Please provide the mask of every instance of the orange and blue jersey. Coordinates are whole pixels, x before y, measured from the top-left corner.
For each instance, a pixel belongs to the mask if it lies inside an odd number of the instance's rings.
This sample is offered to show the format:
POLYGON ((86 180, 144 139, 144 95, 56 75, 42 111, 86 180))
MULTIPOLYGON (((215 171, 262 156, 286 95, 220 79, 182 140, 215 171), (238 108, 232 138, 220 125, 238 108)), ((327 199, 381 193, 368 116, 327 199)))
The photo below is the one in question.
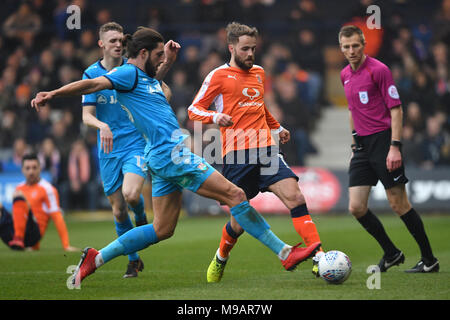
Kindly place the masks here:
POLYGON ((218 113, 223 113, 232 116, 233 125, 220 128, 222 137, 222 154, 223 158, 229 152, 246 149, 268 147, 276 144, 271 137, 271 129, 278 133, 282 130, 279 123, 271 114, 264 103, 264 88, 265 76, 264 69, 260 66, 255 65, 248 71, 225 64, 210 72, 204 81, 192 104, 188 108, 189 118, 207 124, 215 123, 218 113), (208 108, 215 103, 215 111, 208 108))

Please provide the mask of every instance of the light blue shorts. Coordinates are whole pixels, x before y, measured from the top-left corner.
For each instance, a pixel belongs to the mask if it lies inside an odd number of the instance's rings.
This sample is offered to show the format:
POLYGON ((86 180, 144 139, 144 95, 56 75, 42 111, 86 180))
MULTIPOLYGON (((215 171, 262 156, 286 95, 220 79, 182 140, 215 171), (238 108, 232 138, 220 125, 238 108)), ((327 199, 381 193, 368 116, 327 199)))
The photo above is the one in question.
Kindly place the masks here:
POLYGON ((185 188, 195 193, 207 178, 216 170, 202 158, 193 153, 182 143, 175 149, 153 154, 147 159, 147 165, 152 175, 152 197, 158 197, 163 196, 171 193, 177 190, 180 191, 185 188))
POLYGON ((143 151, 135 151, 125 153, 118 157, 108 158, 99 158, 100 174, 103 184, 103 188, 106 195, 109 196, 115 192, 122 185, 125 173, 134 173, 140 175, 145 179, 147 177, 146 166, 143 154, 143 151))

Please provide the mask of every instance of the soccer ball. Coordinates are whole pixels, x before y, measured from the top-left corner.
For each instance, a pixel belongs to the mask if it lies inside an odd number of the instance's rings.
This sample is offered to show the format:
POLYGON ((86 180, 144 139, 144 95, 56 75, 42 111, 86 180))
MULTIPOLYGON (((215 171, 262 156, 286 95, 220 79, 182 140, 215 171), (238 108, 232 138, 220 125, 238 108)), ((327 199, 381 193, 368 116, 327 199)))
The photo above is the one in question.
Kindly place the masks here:
POLYGON ((320 257, 318 264, 318 268, 320 277, 329 283, 336 284, 340 284, 347 280, 351 273, 352 264, 350 260, 346 254, 340 251, 336 250, 332 250, 327 252, 320 257))

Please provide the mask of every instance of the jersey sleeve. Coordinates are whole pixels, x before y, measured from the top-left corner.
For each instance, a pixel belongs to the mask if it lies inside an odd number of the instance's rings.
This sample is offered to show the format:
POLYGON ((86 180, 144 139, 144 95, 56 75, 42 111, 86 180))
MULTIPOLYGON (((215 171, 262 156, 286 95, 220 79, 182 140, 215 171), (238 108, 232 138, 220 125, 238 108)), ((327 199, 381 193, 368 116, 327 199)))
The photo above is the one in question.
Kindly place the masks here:
POLYGON ((374 80, 377 84, 386 106, 390 109, 391 108, 401 105, 401 102, 398 91, 396 87, 393 79, 392 74, 388 67, 383 65, 383 67, 377 68, 374 73, 374 80))
POLYGON ((136 67, 132 67, 129 65, 124 65, 120 67, 114 68, 103 76, 107 78, 111 83, 114 89, 120 92, 128 92, 133 90, 136 86, 138 82, 138 72, 136 67))
POLYGON ((264 106, 265 110, 265 113, 266 121, 270 129, 275 130, 277 130, 281 128, 281 126, 279 122, 272 116, 270 112, 267 108, 268 107, 264 106))
POLYGON ((42 207, 44 211, 48 214, 61 211, 60 210, 59 201, 59 197, 58 192, 55 187, 53 187, 50 183, 46 182, 42 183, 41 184, 45 191, 45 195, 44 202, 42 207))
MULTIPOLYGON (((88 106, 88 105, 92 106, 96 106, 97 104, 97 98, 96 93, 89 93, 91 94, 82 95, 82 106, 88 106)), ((85 71, 83 74, 82 78, 83 80, 87 79, 91 79, 92 77, 85 71)))
POLYGON ((214 71, 206 77, 199 91, 195 97, 193 103, 189 106, 188 111, 189 119, 197 121, 201 121, 206 124, 215 123, 215 118, 218 113, 223 109, 223 102, 221 98, 221 85, 214 71), (212 103, 215 103, 217 112, 212 110, 208 110, 212 103))

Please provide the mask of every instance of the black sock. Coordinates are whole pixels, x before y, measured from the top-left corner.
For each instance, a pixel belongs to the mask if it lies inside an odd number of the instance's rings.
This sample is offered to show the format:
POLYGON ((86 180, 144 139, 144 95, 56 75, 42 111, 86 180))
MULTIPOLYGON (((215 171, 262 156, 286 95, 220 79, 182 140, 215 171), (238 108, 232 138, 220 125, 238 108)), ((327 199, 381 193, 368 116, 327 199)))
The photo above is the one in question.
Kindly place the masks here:
POLYGON ((373 236, 378 242, 384 251, 386 256, 392 256, 399 251, 392 242, 386 232, 380 220, 379 220, 369 209, 365 215, 357 219, 360 224, 365 228, 367 232, 373 236))
POLYGON ((418 244, 421 252, 422 258, 426 264, 433 262, 434 258, 430 244, 427 236, 425 230, 423 222, 421 218, 417 212, 412 208, 407 213, 401 216, 401 218, 405 224, 407 228, 414 238, 418 244))

